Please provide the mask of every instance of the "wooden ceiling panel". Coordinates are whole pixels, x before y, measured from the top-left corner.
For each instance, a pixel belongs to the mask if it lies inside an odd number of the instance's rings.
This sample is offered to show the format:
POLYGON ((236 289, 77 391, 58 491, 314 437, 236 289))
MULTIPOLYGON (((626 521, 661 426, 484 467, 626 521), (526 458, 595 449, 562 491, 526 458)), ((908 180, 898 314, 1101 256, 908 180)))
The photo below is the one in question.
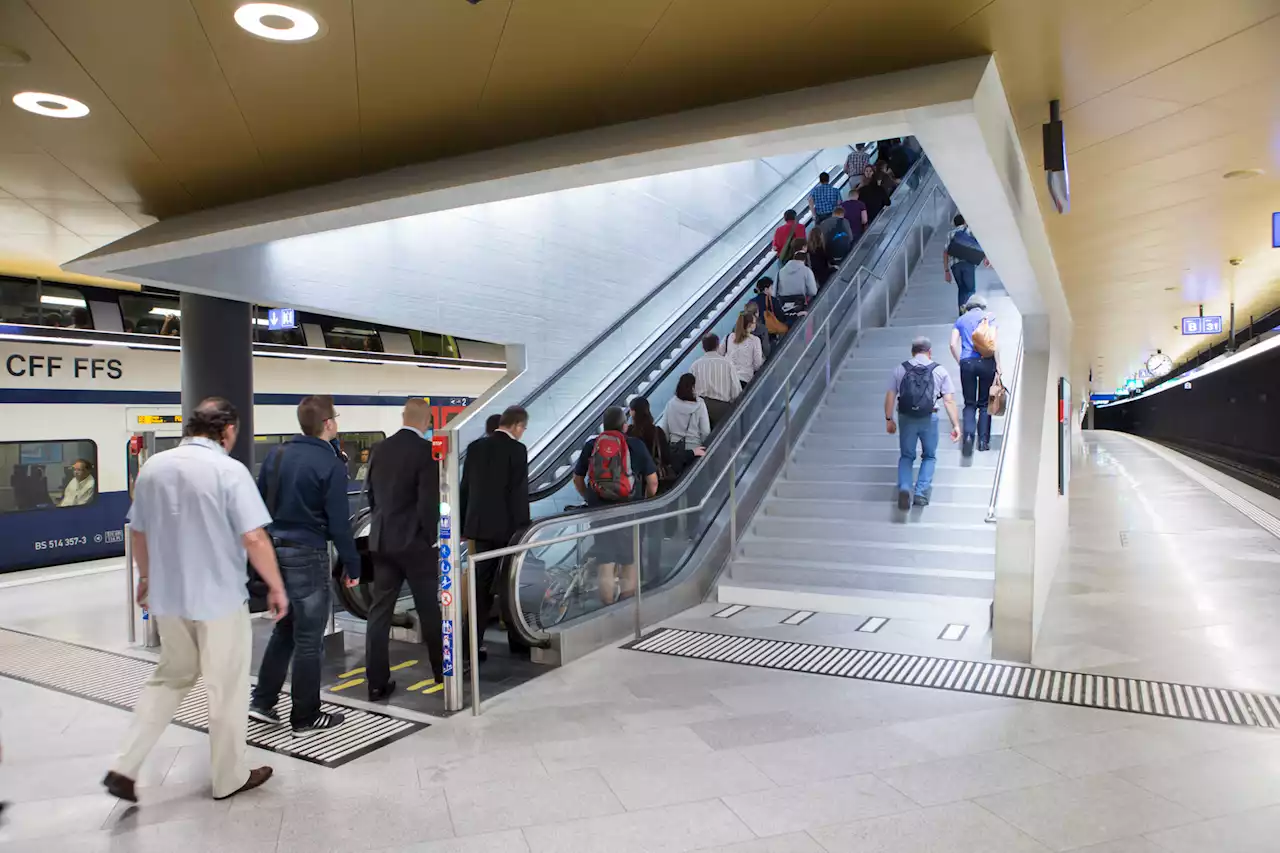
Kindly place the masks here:
POLYGON ((191 192, 207 200, 232 201, 237 187, 261 183, 263 169, 255 145, 191 4, 169 0, 113 0, 109 3, 84 3, 79 0, 32 0, 31 5, 45 24, 70 51, 155 154, 191 192), (147 44, 146 50, 132 50, 131 45, 147 44))
POLYGON ((477 123, 478 106, 512 4, 511 0, 487 0, 481 4, 421 2, 417 0, 383 0, 355 4, 355 31, 361 119, 366 166, 373 169, 431 159, 457 153, 466 146, 477 123))
POLYGON ((357 90, 356 49, 351 0, 310 0, 304 5, 321 19, 327 31, 322 38, 300 43, 273 42, 252 36, 235 24, 233 15, 239 0, 191 0, 265 166, 263 186, 258 194, 268 194, 276 188, 323 182, 361 172, 360 116, 357 90))

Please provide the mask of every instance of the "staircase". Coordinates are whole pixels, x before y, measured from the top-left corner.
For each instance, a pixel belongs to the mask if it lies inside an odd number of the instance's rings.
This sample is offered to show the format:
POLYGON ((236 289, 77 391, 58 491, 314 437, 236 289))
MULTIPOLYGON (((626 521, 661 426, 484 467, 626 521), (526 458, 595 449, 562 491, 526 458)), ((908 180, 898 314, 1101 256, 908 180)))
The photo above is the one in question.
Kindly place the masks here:
MULTIPOLYGON (((941 258, 946 231, 942 230, 917 266, 887 328, 865 329, 766 499, 746 531, 718 588, 719 601, 821 612, 914 619, 987 628, 994 585, 995 525, 984 523, 1004 419, 994 418, 991 451, 964 458, 949 438, 949 421, 940 412, 938 459, 931 505, 902 512, 895 506, 898 438, 885 432, 883 402, 891 369, 909 358, 912 339, 923 334, 933 341, 933 357, 947 369, 957 387, 956 410, 962 410, 958 366, 947 347, 957 308, 954 284, 944 282, 941 258)), ((1001 344, 1012 353, 1020 324, 1011 302, 990 269, 979 274, 979 292, 986 296, 999 319, 1001 344)))

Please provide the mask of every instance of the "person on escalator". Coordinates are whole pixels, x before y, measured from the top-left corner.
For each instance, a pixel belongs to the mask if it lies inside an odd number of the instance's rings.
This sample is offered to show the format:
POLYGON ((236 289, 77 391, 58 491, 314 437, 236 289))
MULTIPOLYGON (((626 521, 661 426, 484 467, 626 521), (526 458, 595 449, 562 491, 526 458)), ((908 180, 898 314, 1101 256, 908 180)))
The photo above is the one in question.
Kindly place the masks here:
POLYGON ((813 216, 813 223, 819 224, 832 215, 833 210, 840 202, 840 192, 830 181, 830 175, 826 172, 822 172, 819 177, 819 183, 811 190, 808 200, 813 216))
POLYGON ((759 340, 754 334, 756 321, 754 315, 744 311, 739 315, 733 331, 726 339, 723 346, 724 355, 733 365, 742 386, 749 384, 765 361, 759 340))
POLYGON ((766 359, 770 356, 772 344, 770 336, 760 315, 760 309, 757 301, 753 299, 745 304, 743 312, 750 315, 755 321, 752 333, 760 342, 763 357, 766 359))
POLYGON ((713 429, 731 411, 733 403, 741 392, 741 383, 734 367, 719 351, 720 338, 713 333, 705 335, 702 342, 704 354, 691 365, 689 372, 695 376, 697 393, 705 402, 713 429))
POLYGON ((756 305, 758 314, 761 319, 766 332, 773 342, 788 331, 788 326, 783 319, 780 305, 774 294, 774 280, 766 276, 759 279, 755 286, 756 295, 751 302, 756 305))
POLYGON ((866 211, 864 206, 858 208, 859 203, 856 199, 843 203, 835 209, 833 216, 822 223, 819 229, 827 255, 832 265, 837 266, 845 259, 852 250, 855 241, 865 226, 866 211), (854 211, 859 219, 855 233, 855 226, 848 216, 849 211, 854 211))
MULTIPOLYGON (((603 419, 603 432, 585 443, 574 469, 574 486, 590 507, 601 507, 655 496, 658 489, 658 474, 652 455, 639 437, 625 435, 626 416, 622 408, 614 406, 606 409, 603 419)), ((636 570, 637 556, 634 552, 632 530, 624 529, 595 535, 591 551, 596 560, 601 601, 608 606, 621 597, 633 596, 636 586, 636 570)))
MULTIPOLYGON (((463 537, 469 541, 470 552, 474 554, 510 546, 515 535, 530 524, 530 512, 527 447, 521 442, 529 421, 528 411, 519 406, 509 406, 500 416, 493 432, 473 442, 468 446, 460 483, 460 513, 463 537)), ((498 581, 505 587, 510 564, 506 558, 476 562, 476 600, 480 623, 477 627, 481 659, 488 658, 483 640, 498 581)), ((512 652, 526 656, 530 649, 508 625, 508 643, 512 652)))
POLYGON ((775 230, 772 243, 773 249, 782 264, 789 258, 791 246, 806 239, 806 230, 804 225, 798 221, 797 211, 788 209, 784 215, 784 223, 775 230))
POLYGON ((705 402, 696 395, 696 377, 691 373, 685 373, 679 378, 674 397, 667 404, 657 424, 667 435, 672 452, 673 460, 681 471, 691 463, 696 455, 700 455, 711 432, 711 426, 705 402))
MULTIPOLYGON (((820 229, 814 229, 810 233, 806 243, 806 247, 810 268, 813 272, 818 288, 824 287, 834 270, 826 248, 826 242, 820 229)), ((824 226, 836 218, 833 217, 822 225, 824 226)), ((754 306, 754 302, 749 305, 754 306)))
POLYGON ((818 291, 816 279, 808 264, 807 251, 797 251, 783 267, 779 276, 778 291, 778 301, 781 311, 780 319, 789 326, 805 315, 810 300, 816 297, 818 291))
POLYGON ((865 205, 867 213, 867 226, 874 222, 883 209, 891 205, 889 192, 878 177, 874 166, 869 165, 863 169, 863 177, 857 188, 858 194, 857 198, 865 205))
POLYGON ((264 461, 258 475, 258 488, 274 518, 269 528, 290 602, 290 614, 277 622, 265 650, 248 713, 251 719, 276 726, 283 723, 275 707, 292 661, 290 725, 296 738, 336 728, 345 720, 341 713, 322 711, 320 696, 324 632, 331 610, 328 542, 333 541, 342 562, 344 581, 349 587, 358 584, 362 565, 352 531, 347 493, 348 477, 346 464, 333 453, 330 442, 338 435, 337 414, 330 396, 307 396, 297 405, 297 419, 302 432, 275 448, 264 461))

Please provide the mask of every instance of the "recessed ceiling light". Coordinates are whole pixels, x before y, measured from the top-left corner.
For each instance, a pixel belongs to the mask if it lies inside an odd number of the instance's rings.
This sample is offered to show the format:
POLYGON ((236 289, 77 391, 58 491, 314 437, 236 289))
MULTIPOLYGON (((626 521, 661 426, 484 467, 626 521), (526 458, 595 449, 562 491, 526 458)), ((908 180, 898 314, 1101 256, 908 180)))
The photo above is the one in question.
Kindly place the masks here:
POLYGON ((1259 168, 1244 169, 1232 170, 1224 173, 1223 178, 1228 180, 1237 179, 1248 179, 1257 177, 1264 174, 1264 170, 1259 168))
POLYGON ((321 24, 316 16, 299 8, 277 3, 255 3, 242 4, 234 14, 235 21, 244 30, 255 36, 272 41, 297 42, 310 40, 321 34, 321 24))
POLYGON ((24 110, 41 115, 60 118, 78 118, 87 115, 90 111, 87 105, 75 99, 55 94, 35 92, 22 92, 13 96, 13 103, 24 110))

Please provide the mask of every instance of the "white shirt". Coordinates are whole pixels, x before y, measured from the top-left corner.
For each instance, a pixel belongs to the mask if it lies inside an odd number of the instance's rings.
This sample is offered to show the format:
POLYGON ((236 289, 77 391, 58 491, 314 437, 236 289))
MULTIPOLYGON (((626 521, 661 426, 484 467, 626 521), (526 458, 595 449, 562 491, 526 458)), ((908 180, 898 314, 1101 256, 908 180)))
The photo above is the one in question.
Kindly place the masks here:
POLYGON ((704 401, 700 398, 692 402, 673 397, 668 403, 657 423, 667 436, 669 441, 676 442, 684 441, 688 445, 701 446, 710 434, 709 414, 704 401))
POLYGON ((705 353, 705 354, 694 362, 689 371, 696 377, 695 393, 702 397, 706 397, 724 402, 730 402, 736 399, 741 390, 741 384, 734 367, 728 359, 717 352, 705 353))
POLYGON ((811 269, 802 261, 790 260, 781 268, 777 290, 777 297, 816 296, 818 292, 816 279, 811 269))
POLYGON ((66 486, 60 503, 60 507, 68 507, 85 505, 93 500, 95 489, 95 481, 92 476, 88 476, 82 481, 78 480, 73 477, 66 486))
POLYGON ((763 364, 763 353, 760 340, 754 334, 748 335, 747 339, 741 344, 735 343, 732 333, 724 344, 726 357, 734 367, 740 382, 745 383, 750 381, 756 372, 763 364))
POLYGON ((134 489, 134 501, 128 517, 133 529, 146 535, 149 560, 149 609, 153 614, 199 621, 211 621, 231 615, 247 601, 247 567, 243 535, 271 523, 271 518, 248 469, 236 459, 229 457, 218 443, 206 438, 185 438, 178 447, 156 454, 141 467, 134 489))

